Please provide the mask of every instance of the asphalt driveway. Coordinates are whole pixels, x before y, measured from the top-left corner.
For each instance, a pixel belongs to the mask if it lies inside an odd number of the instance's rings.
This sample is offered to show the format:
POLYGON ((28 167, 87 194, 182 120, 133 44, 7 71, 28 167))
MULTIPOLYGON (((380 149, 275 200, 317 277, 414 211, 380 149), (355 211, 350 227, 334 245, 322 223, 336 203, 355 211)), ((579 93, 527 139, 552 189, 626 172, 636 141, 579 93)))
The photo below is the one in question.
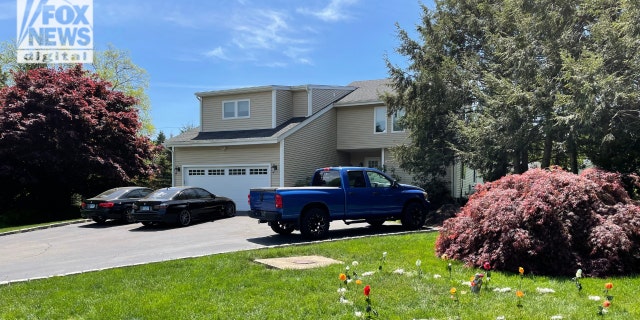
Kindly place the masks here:
MULTIPOLYGON (((256 220, 241 213, 235 217, 200 223, 183 228, 175 227, 143 227, 140 223, 128 224, 108 223, 104 225, 99 225, 93 222, 84 222, 28 232, 0 236, 0 284, 46 277, 72 274, 125 266, 244 250, 306 242, 298 232, 288 236, 277 235, 265 224, 259 224, 256 220)), ((333 221, 328 238, 333 239, 381 234, 399 233, 404 232, 400 225, 388 222, 381 228, 370 228, 367 224, 347 225, 340 221, 333 221)))

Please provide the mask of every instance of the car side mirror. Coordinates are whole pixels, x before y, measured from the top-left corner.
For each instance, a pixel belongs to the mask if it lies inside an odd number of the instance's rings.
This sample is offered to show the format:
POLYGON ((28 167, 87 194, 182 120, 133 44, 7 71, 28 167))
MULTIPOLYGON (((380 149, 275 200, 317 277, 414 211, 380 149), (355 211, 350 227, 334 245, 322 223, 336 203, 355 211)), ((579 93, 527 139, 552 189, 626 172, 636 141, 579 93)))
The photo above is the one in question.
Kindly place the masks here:
POLYGON ((396 188, 400 186, 399 185, 397 181, 395 180, 393 180, 391 186, 392 188, 396 188))

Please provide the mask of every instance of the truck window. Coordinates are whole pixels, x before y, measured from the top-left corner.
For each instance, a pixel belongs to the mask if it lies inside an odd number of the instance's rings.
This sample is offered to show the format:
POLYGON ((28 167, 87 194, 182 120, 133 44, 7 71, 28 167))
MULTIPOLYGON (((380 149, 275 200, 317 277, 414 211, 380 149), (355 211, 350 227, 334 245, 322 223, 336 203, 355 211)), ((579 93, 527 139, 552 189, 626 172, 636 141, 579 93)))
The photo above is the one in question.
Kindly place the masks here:
POLYGON ((312 182, 312 186, 320 186, 337 187, 341 187, 341 180, 339 171, 320 171, 315 174, 312 182))
POLYGON ((387 177, 376 172, 371 171, 367 171, 367 175, 369 178, 369 182, 370 180, 371 187, 378 188, 386 188, 391 187, 392 183, 392 181, 387 178, 387 177))
POLYGON ((366 186, 365 178, 364 177, 364 173, 361 171, 348 171, 347 173, 349 181, 349 186, 352 188, 365 188, 366 186))

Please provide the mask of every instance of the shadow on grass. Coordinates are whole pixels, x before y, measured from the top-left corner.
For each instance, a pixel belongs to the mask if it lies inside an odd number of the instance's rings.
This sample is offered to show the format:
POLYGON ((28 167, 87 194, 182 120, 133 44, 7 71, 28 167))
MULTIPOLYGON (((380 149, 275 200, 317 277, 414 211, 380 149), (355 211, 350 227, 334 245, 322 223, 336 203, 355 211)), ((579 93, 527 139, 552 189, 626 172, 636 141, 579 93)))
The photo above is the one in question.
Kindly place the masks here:
POLYGON ((435 228, 426 226, 418 230, 407 230, 400 225, 384 225, 375 227, 371 226, 353 227, 341 229, 329 230, 328 236, 324 239, 312 240, 306 238, 298 232, 295 232, 289 235, 281 235, 275 234, 264 237, 250 238, 246 240, 249 242, 267 246, 274 246, 307 243, 311 243, 321 241, 329 241, 352 238, 387 235, 426 232, 431 232, 436 230, 435 228))

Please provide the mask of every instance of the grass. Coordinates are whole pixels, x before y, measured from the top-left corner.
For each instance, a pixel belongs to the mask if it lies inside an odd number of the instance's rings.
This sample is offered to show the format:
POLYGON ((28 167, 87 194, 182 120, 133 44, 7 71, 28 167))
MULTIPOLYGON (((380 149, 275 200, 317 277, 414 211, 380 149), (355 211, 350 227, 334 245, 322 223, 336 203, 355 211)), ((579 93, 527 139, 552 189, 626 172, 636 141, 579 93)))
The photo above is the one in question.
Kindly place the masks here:
POLYGON ((480 294, 470 293, 469 286, 461 283, 480 271, 452 262, 451 278, 447 269, 448 262, 434 256, 435 233, 413 233, 413 234, 372 237, 304 245, 253 250, 114 269, 103 271, 17 283, 0 286, 0 319, 356 319, 355 310, 364 311, 366 304, 362 290, 365 285, 371 285, 371 305, 379 314, 379 319, 454 319, 459 315, 461 319, 495 319, 502 316, 506 319, 551 319, 554 315, 566 319, 597 319, 598 306, 604 301, 590 301, 589 296, 604 296, 604 284, 611 281, 614 285, 610 293, 614 298, 605 319, 640 319, 640 308, 635 297, 640 285, 640 277, 626 277, 603 279, 582 278, 583 290, 578 291, 571 279, 526 275, 522 279, 517 273, 518 266, 511 272, 492 272, 489 289, 510 287, 513 291, 501 293, 483 288, 480 294), (255 259, 299 255, 323 255, 346 263, 306 270, 277 270, 255 263, 255 259), (339 280, 339 273, 377 271, 372 275, 362 278, 364 284, 356 285, 354 281, 346 285, 339 280), (354 304, 340 303, 338 289, 346 286, 345 297, 354 304), (521 300, 522 307, 517 307, 516 289, 524 290, 525 295, 521 300), (555 293, 538 294, 536 288, 554 289, 555 293), (458 301, 451 299, 449 290, 456 286, 458 301), (388 253, 380 271, 383 251, 388 253), (416 262, 419 258, 422 262, 420 274, 416 262), (402 274, 394 273, 399 269, 405 269, 402 274))

